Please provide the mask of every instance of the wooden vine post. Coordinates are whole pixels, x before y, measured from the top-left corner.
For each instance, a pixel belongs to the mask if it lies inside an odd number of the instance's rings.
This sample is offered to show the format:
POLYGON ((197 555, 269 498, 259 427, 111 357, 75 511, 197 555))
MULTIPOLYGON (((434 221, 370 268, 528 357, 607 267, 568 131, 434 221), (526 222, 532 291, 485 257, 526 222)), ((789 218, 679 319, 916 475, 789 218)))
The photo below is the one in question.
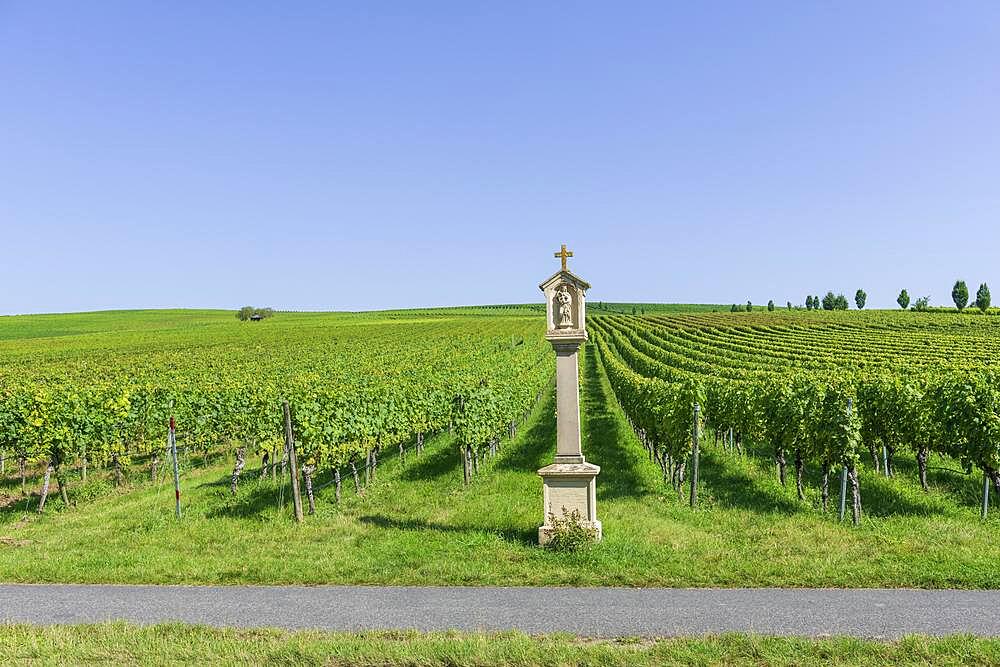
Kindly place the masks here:
POLYGON ((988 516, 989 504, 990 480, 989 476, 984 471, 984 480, 982 502, 982 508, 981 517, 984 521, 988 516))
POLYGON ((303 511, 299 485, 297 459, 293 434, 289 404, 287 400, 283 402, 284 424, 285 428, 286 448, 289 453, 289 464, 295 520, 300 524, 303 520, 303 511))
POLYGON ((692 450, 692 467, 690 479, 690 507, 694 509, 697 505, 697 494, 699 470, 699 426, 700 408, 699 404, 695 403, 693 413, 692 450))
POLYGON ((845 463, 842 468, 841 475, 839 510, 839 521, 843 522, 846 510, 846 492, 848 477, 848 467, 845 463))
POLYGON ((175 494, 175 506, 176 518, 181 519, 181 513, 179 475, 178 458, 177 454, 175 421, 173 415, 169 419, 168 439, 171 453, 175 494))
MULTIPOLYGON (((846 463, 842 466, 839 505, 839 521, 843 522, 846 511, 846 496, 848 477, 848 467, 846 463)), ((849 418, 850 417, 853 407, 852 399, 848 399, 848 403, 847 408, 849 418)))

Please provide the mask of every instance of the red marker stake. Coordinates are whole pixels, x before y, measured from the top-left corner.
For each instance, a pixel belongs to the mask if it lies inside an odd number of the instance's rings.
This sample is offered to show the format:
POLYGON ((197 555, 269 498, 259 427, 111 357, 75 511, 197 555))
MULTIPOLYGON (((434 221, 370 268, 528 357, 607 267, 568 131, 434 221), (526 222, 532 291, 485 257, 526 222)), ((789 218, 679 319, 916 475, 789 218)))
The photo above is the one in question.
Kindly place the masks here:
POLYGON ((180 493, 178 463, 175 430, 175 422, 172 415, 169 420, 168 443, 170 447, 173 461, 173 466, 175 494, 176 517, 181 519, 180 493))

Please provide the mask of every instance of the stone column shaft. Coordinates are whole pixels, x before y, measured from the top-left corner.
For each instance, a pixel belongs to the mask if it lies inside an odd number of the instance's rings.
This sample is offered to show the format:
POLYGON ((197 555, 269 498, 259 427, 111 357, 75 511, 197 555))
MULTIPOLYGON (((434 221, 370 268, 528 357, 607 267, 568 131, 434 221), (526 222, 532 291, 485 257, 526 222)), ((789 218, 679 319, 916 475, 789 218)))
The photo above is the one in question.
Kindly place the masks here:
POLYGON ((580 343, 553 343, 556 355, 557 431, 557 451, 554 463, 583 463, 585 459, 582 454, 580 428, 578 352, 580 343))

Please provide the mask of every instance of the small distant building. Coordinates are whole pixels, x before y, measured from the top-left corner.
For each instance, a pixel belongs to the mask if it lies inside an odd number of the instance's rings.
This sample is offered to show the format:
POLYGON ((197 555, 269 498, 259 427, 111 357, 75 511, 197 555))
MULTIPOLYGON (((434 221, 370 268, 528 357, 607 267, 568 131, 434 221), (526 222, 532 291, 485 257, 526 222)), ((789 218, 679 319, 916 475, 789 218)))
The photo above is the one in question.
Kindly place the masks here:
POLYGON ((255 313, 251 315, 249 319, 252 321, 260 321, 264 318, 262 314, 258 313, 255 313))

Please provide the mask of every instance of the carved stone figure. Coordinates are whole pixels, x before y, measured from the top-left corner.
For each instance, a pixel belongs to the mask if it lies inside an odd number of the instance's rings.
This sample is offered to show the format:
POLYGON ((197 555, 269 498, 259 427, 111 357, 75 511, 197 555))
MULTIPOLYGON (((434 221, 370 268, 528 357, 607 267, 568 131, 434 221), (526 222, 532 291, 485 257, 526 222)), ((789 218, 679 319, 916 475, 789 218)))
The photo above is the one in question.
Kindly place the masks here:
POLYGON ((560 317, 558 325, 559 328, 567 328, 572 326, 572 296, 569 291, 568 286, 563 285, 557 293, 556 298, 559 304, 559 313, 560 317))

